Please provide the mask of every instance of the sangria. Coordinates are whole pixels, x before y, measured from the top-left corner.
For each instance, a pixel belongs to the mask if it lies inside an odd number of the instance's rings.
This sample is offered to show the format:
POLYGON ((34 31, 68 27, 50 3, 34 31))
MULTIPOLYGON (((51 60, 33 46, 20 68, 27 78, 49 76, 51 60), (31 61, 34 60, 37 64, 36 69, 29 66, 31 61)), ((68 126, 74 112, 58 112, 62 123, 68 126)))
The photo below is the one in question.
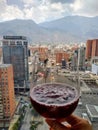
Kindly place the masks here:
POLYGON ((41 115, 46 118, 57 119, 66 117, 70 115, 75 109, 78 103, 79 99, 79 90, 75 87, 73 87, 67 84, 57 83, 46 83, 44 84, 36 85, 30 92, 30 96, 31 102, 36 111, 41 115))

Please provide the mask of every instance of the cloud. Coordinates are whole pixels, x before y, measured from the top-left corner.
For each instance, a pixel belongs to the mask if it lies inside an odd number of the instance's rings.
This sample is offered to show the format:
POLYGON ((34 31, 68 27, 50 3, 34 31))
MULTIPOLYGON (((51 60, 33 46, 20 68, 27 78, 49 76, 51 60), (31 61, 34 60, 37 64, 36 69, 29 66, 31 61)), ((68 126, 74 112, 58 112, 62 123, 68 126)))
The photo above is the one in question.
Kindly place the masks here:
POLYGON ((51 3, 72 3, 76 0, 50 0, 51 3))
POLYGON ((60 3, 56 3, 52 4, 48 3, 43 4, 43 2, 40 6, 36 7, 32 7, 31 9, 26 9, 28 8, 24 9, 25 15, 26 13, 26 18, 30 16, 32 16, 34 20, 40 22, 44 21, 48 19, 49 20, 55 19, 61 17, 62 17, 62 13, 65 11, 63 5, 60 3))
POLYGON ((17 18, 23 18, 24 16, 23 12, 16 6, 14 4, 13 6, 7 5, 7 1, 5 0, 1 0, 0 3, 0 17, 1 21, 5 21, 10 20, 17 18))
POLYGON ((56 19, 66 16, 70 15, 74 15, 91 16, 97 16, 98 14, 98 8, 97 10, 98 5, 98 1, 96 0, 0 0, 0 20, 2 21, 14 19, 16 18, 21 19, 31 19, 38 23, 40 22, 53 20, 56 19))
POLYGON ((98 1, 97 0, 93 1, 95 0, 76 0, 72 6, 73 11, 73 15, 74 14, 85 16, 92 16, 90 17, 94 16, 97 16, 98 14, 98 1))
POLYGON ((6 0, 1 0, 0 3, 0 14, 4 12, 3 11, 5 12, 6 6, 6 0))
POLYGON ((23 3, 25 8, 35 7, 40 6, 40 5, 42 2, 42 0, 21 0, 23 3))
POLYGON ((18 6, 18 8, 23 9, 24 7, 24 5, 22 1, 20 0, 6 0, 8 5, 13 6, 18 6))

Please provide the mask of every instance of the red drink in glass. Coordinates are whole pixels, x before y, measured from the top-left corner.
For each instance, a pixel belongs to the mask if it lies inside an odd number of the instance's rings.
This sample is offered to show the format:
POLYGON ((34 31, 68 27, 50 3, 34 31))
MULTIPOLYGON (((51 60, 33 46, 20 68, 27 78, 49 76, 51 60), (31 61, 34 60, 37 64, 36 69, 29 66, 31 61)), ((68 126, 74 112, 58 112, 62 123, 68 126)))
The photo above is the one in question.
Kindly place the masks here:
POLYGON ((63 118, 69 116, 75 109, 78 103, 79 99, 79 93, 77 89, 76 88, 66 84, 54 83, 46 83, 48 84, 44 84, 38 85, 31 90, 30 92, 30 96, 31 102, 33 106, 38 113, 46 118, 63 118))

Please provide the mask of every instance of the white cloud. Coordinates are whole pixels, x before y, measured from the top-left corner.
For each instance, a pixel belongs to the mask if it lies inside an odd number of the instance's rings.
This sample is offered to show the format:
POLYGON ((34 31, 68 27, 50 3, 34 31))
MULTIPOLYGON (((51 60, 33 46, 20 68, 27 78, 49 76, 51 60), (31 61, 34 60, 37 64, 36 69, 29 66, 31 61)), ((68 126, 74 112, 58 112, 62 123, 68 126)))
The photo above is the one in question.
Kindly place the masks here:
POLYGON ((61 17, 62 17, 62 13, 64 12, 64 8, 62 4, 60 3, 52 3, 54 4, 47 3, 43 4, 43 2, 41 5, 37 7, 33 7, 30 9, 25 8, 24 10, 26 18, 29 18, 30 15, 33 19, 34 20, 37 22, 41 22, 47 20, 47 19, 50 20, 55 19, 61 17))
POLYGON ((6 0, 0 0, 0 14, 4 12, 5 12, 6 8, 6 0))
POLYGON ((23 18, 24 16, 23 12, 16 6, 15 5, 11 6, 7 5, 7 4, 6 0, 1 0, 0 3, 0 20, 3 21, 11 20, 17 18, 23 18))
POLYGON ((90 16, 94 16, 98 15, 98 1, 96 0, 70 0, 70 2, 66 2, 66 0, 61 1, 59 0, 54 0, 54 2, 51 1, 53 0, 18 0, 17 2, 14 0, 10 2, 12 3, 8 5, 7 2, 7 0, 0 0, 0 20, 2 21, 9 20, 17 18, 22 19, 31 19, 38 23, 39 22, 41 22, 56 19, 64 16, 71 15, 75 15, 90 16), (18 3, 21 2, 21 4, 18 3), (21 6, 23 7, 20 7, 21 6))
POLYGON ((34 7, 36 7, 40 5, 41 4, 41 0, 21 0, 23 3, 25 8, 34 7))
POLYGON ((5 11, 6 12, 2 14, 2 18, 5 20, 13 19, 18 18, 23 18, 24 16, 23 12, 20 10, 18 10, 20 9, 15 6, 7 6, 5 11))
POLYGON ((73 13, 78 15, 89 16, 97 16, 98 14, 98 1, 96 0, 76 0, 72 6, 73 10, 73 13))
POLYGON ((51 8, 56 10, 59 11, 57 10, 61 11, 60 10, 62 11, 63 9, 63 5, 60 3, 53 3, 51 6, 51 8))
POLYGON ((81 9, 83 8, 83 2, 82 4, 81 0, 77 0, 72 4, 71 5, 72 9, 73 7, 74 12, 76 12, 81 9))

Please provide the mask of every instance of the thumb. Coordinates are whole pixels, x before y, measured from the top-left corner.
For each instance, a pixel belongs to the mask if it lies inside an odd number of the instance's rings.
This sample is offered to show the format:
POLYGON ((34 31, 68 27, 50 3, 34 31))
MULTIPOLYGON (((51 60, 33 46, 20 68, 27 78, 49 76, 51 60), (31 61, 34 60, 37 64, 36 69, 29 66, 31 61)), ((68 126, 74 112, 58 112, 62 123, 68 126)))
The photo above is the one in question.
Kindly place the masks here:
POLYGON ((47 124, 54 130, 69 130, 71 129, 66 126, 62 124, 56 120, 52 120, 46 119, 47 124))

